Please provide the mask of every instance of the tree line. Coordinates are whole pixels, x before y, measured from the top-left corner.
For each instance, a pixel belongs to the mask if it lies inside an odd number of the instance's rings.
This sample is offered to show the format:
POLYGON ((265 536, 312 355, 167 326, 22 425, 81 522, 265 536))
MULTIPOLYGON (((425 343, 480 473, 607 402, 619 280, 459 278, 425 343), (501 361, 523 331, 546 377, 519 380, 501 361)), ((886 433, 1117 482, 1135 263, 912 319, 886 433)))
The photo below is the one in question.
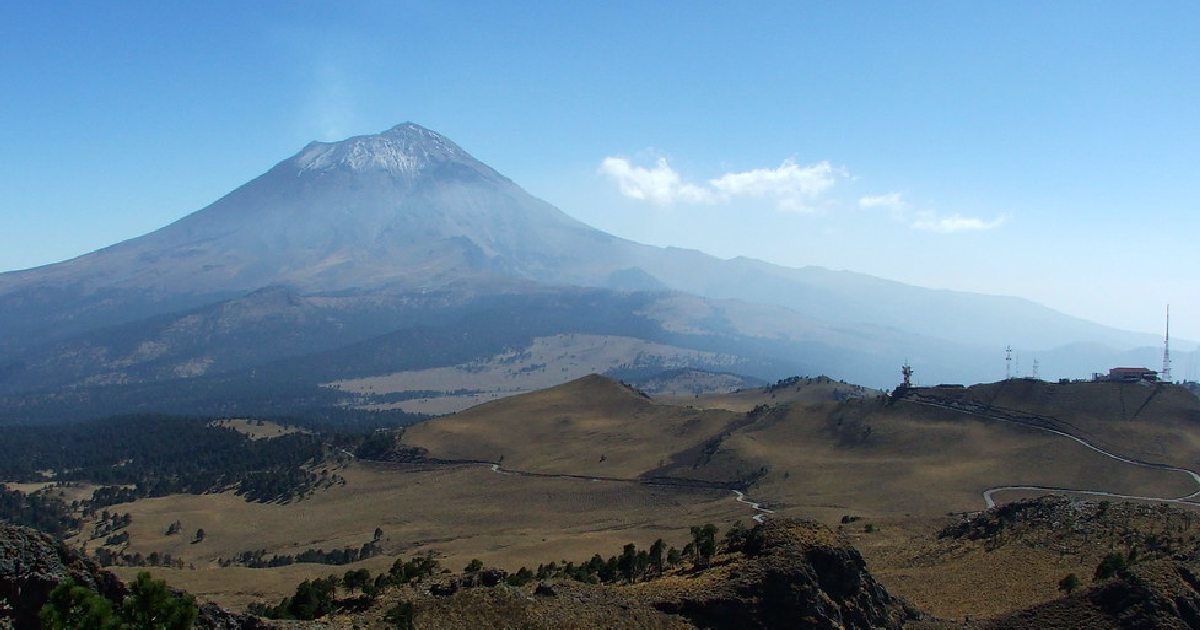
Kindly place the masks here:
POLYGON ((273 554, 268 558, 265 550, 245 551, 235 554, 232 559, 219 559, 218 564, 223 567, 234 566, 242 566, 250 568, 271 568, 291 565, 297 563, 313 563, 339 566, 371 558, 383 553, 377 542, 371 541, 357 548, 351 547, 326 551, 322 549, 308 549, 294 555, 288 554, 273 554))
MULTIPOLYGON (((524 566, 514 573, 486 570, 480 559, 471 560, 462 571, 469 576, 490 573, 494 582, 519 587, 534 581, 556 578, 592 583, 630 583, 659 577, 672 570, 699 570, 710 566, 722 546, 731 551, 740 550, 753 554, 756 547, 756 530, 745 530, 738 521, 721 538, 719 529, 712 524, 690 527, 691 539, 682 549, 667 546, 660 538, 647 549, 638 549, 634 543, 624 545, 621 552, 606 559, 597 554, 587 561, 541 564, 533 572, 524 566)), ((447 573, 432 556, 424 555, 409 560, 397 559, 388 571, 374 576, 365 568, 303 582, 298 585, 294 594, 273 605, 260 602, 253 603, 247 610, 252 614, 273 619, 313 620, 329 614, 364 611, 389 588, 420 581, 439 573, 447 573)), ((396 627, 411 628, 416 610, 411 602, 400 601, 386 612, 385 619, 396 627)), ((474 584, 489 584, 485 579, 474 584)))
POLYGON ((153 415, 125 416, 57 426, 10 426, 4 428, 5 438, 0 441, 0 479, 27 482, 47 481, 44 471, 51 470, 57 485, 85 482, 100 485, 89 500, 67 503, 50 491, 27 493, 0 487, 0 521, 29 526, 61 537, 81 526, 79 516, 89 517, 105 507, 142 498, 181 493, 199 494, 229 490, 253 502, 285 502, 300 499, 322 487, 345 482, 336 475, 316 474, 316 466, 345 450, 354 450, 375 434, 374 430, 323 434, 308 432, 291 433, 270 439, 254 440, 234 429, 215 425, 212 418, 153 415))
MULTIPOLYGON (((335 612, 363 610, 376 600, 386 589, 423 580, 442 570, 438 561, 429 556, 418 556, 409 560, 397 559, 388 571, 373 577, 367 569, 350 570, 345 573, 301 582, 292 596, 286 597, 273 606, 259 602, 252 603, 247 610, 252 614, 272 619, 313 620, 335 612), (346 595, 339 598, 339 589, 346 595)), ((411 622, 412 608, 410 603, 406 608, 402 605, 388 613, 394 623, 397 613, 411 622)))
POLYGON ((130 586, 128 595, 121 602, 112 602, 98 593, 67 578, 54 589, 39 614, 40 625, 46 630, 77 630, 83 628, 94 630, 136 630, 152 628, 156 630, 190 630, 198 612, 194 597, 186 594, 178 595, 171 592, 163 581, 152 579, 148 573, 141 572, 130 586))

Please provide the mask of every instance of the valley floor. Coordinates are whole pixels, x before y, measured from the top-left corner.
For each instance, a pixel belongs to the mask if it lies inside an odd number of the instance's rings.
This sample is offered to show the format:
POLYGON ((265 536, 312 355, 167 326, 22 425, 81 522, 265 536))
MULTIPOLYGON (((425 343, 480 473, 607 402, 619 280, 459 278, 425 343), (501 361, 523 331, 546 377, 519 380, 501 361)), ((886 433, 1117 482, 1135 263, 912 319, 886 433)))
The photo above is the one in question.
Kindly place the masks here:
MULTIPOLYGON (((832 400, 844 386, 828 381, 667 404, 601 377, 590 377, 553 389, 499 401, 406 430, 396 445, 418 455, 407 464, 347 460, 332 470, 343 482, 291 503, 250 503, 230 493, 168 496, 112 506, 110 511, 131 514, 127 553, 168 553, 184 567, 151 569, 171 584, 238 610, 254 602, 276 603, 301 581, 364 567, 377 575, 398 559, 429 553, 454 571, 474 560, 506 570, 613 554, 630 542, 645 550, 658 538, 680 549, 690 540, 690 526, 712 523, 725 532, 735 521, 750 526, 754 517, 810 519, 830 526, 860 550, 868 568, 889 592, 940 618, 959 621, 997 616, 1059 597, 1059 581, 1067 574, 1089 577, 1106 552, 1129 552, 1129 536, 1191 544, 1200 525, 1197 475, 1179 463, 1190 461, 1189 451, 1171 443, 1194 406, 1138 424, 1096 421, 1046 413, 1041 419, 1070 425, 1070 431, 942 405, 874 397, 832 400), (944 534, 985 509, 987 497, 1001 504, 1052 492, 1067 497, 1035 526, 1013 529, 1004 521, 984 539, 944 534), (301 564, 259 569, 226 565, 241 552, 262 550, 266 556, 359 547, 373 540, 378 527, 380 555, 348 565, 301 564), (1082 490, 1142 498, 1106 516, 1106 530, 1089 525, 1107 498, 1082 490), (164 532, 176 520, 185 532, 204 529, 203 541, 164 532), (1166 514, 1155 497, 1172 497, 1174 510, 1166 514), (1122 431, 1124 451, 1113 446, 1112 431, 1122 431)), ((117 568, 126 579, 141 569, 117 568)))
MULTIPOLYGON (((444 566, 460 567, 476 557, 488 565, 514 570, 550 561, 585 560, 597 552, 608 553, 631 541, 646 548, 658 537, 682 548, 690 525, 712 522, 724 528, 738 519, 748 523, 754 511, 727 491, 645 486, 635 483, 496 474, 486 466, 421 467, 354 462, 338 472, 347 482, 302 501, 282 505, 247 502, 231 493, 174 496, 141 500, 108 509, 131 514, 129 553, 169 553, 186 564, 184 569, 155 568, 150 571, 175 586, 230 607, 242 608, 253 601, 275 602, 292 592, 299 581, 361 567, 376 571, 391 565, 395 557, 434 553, 444 566), (383 529, 383 555, 348 566, 302 564, 266 569, 217 566, 241 551, 265 549, 267 554, 296 554, 307 549, 357 548, 372 539, 376 527, 383 529), (192 544, 190 535, 164 535, 168 526, 178 519, 187 533, 201 527, 206 533, 203 542, 192 544)), ((134 576, 139 568, 117 568, 122 577, 134 576)))

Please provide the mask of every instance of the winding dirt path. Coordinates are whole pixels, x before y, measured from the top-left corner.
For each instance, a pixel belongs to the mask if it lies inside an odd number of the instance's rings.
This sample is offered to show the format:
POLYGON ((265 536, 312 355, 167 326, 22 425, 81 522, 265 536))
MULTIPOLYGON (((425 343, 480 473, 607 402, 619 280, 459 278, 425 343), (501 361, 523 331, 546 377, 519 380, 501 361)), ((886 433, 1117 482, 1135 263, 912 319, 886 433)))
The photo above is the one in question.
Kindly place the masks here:
POLYGON ((775 511, 762 507, 759 503, 751 501, 746 498, 744 493, 738 490, 732 490, 736 501, 748 505, 757 512, 752 518, 756 523, 762 524, 767 516, 775 511))
MULTIPOLYGON (((490 469, 497 474, 508 475, 602 482, 636 483, 642 485, 655 485, 692 488, 725 489, 716 484, 707 484, 686 480, 654 479, 631 479, 611 477, 566 474, 538 473, 507 469, 503 469, 498 463, 489 463, 490 469)), ((760 503, 748 500, 742 491, 732 489, 735 501, 749 506, 755 513, 752 518, 756 523, 763 523, 767 515, 774 514, 773 510, 762 507, 760 503)))
POLYGON ((925 397, 905 399, 914 404, 946 409, 991 420, 1030 428, 1067 438, 1091 450, 1121 463, 1153 469, 1186 474, 1196 483, 1198 488, 1195 492, 1181 497, 1171 498, 1125 495, 1099 490, 1084 490, 1044 486, 1021 485, 999 486, 987 489, 982 494, 985 505, 989 509, 996 506, 994 498, 995 493, 1007 491, 1043 491, 1062 492, 1122 499, 1184 504, 1200 507, 1198 503, 1188 500, 1200 496, 1200 474, 1195 471, 1166 464, 1142 461, 1126 457, 1109 451, 1097 446, 1078 436, 1056 429, 1040 425, 1034 421, 1037 417, 1031 416, 1029 420, 987 412, 960 404, 952 404, 925 397))
POLYGON ((1196 496, 1194 494, 1179 498, 1171 498, 1151 497, 1117 494, 1104 491, 1082 490, 1044 486, 998 486, 984 491, 983 495, 985 503, 988 508, 995 507, 996 503, 993 497, 995 493, 1007 491, 1043 491, 1056 492, 1130 500, 1140 500, 1161 503, 1181 504, 1200 508, 1200 503, 1186 499, 1196 496))

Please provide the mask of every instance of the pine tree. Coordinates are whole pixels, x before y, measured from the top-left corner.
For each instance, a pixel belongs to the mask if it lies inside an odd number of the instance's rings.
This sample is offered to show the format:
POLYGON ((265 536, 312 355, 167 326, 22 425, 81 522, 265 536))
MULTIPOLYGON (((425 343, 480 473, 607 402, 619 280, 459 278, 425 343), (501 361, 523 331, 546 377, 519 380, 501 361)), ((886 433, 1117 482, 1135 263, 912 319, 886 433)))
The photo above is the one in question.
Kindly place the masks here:
POLYGON ((151 628, 165 630, 189 630, 197 614, 197 607, 193 596, 176 597, 162 580, 153 580, 148 572, 140 572, 130 588, 130 593, 122 604, 122 615, 128 626, 136 628, 151 628))
POLYGON ((655 541, 650 548, 649 553, 650 566, 654 569, 657 575, 661 576, 664 571, 664 541, 660 538, 655 541))
POLYGON ((114 616, 110 602, 95 592, 76 583, 69 577, 61 583, 51 592, 47 601, 39 613, 39 618, 42 628, 49 630, 118 630, 121 626, 120 619, 114 616))

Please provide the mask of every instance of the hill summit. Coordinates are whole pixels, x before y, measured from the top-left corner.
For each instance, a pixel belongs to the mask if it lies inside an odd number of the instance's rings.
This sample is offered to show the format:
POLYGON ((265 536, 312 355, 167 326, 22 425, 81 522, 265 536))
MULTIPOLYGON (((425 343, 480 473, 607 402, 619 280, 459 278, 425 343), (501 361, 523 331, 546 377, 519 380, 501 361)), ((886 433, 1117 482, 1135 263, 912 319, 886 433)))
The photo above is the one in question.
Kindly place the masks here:
POLYGON ((374 135, 357 136, 338 142, 315 142, 209 206, 159 230, 61 264, 0 276, 0 290, 49 283, 79 287, 82 291, 116 288, 172 293, 242 293, 273 284, 285 284, 308 292, 371 288, 391 284, 423 288, 490 275, 537 281, 555 281, 569 251, 587 256, 596 244, 613 240, 535 198, 440 134, 410 122, 374 135))
POLYGON ((313 142, 290 160, 302 171, 325 171, 338 168, 357 170, 382 170, 394 175, 413 175, 442 164, 453 163, 479 165, 481 172, 499 176, 496 172, 477 161, 453 142, 441 135, 414 123, 407 122, 375 135, 356 136, 340 142, 313 142))

